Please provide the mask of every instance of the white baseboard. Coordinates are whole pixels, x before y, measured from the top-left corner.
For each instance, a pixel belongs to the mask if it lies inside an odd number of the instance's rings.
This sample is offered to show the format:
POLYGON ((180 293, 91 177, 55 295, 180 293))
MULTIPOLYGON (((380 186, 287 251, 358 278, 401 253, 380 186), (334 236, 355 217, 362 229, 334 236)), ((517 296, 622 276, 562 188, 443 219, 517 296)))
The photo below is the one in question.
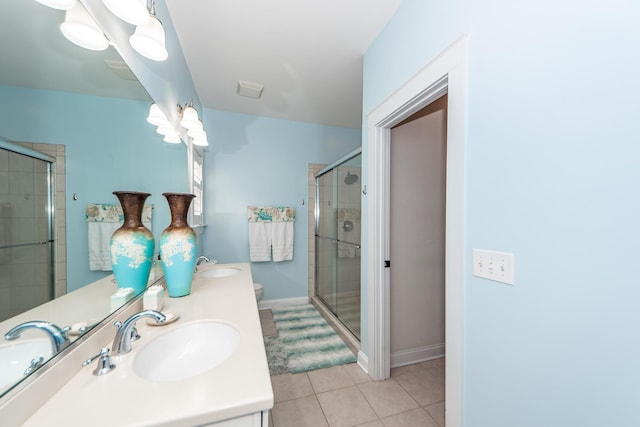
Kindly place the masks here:
POLYGON ((440 358, 445 356, 445 344, 437 344, 435 345, 427 346, 398 352, 391 354, 391 358, 390 362, 392 368, 421 362, 433 359, 440 358))
POLYGON ((277 299, 265 300, 258 302, 258 309, 269 309, 278 308, 289 305, 309 304, 309 297, 294 297, 296 298, 277 299))
POLYGON ((368 374, 369 370, 368 367, 369 363, 367 355, 365 354, 361 351, 359 351, 357 357, 357 362, 358 364, 364 372, 368 374))

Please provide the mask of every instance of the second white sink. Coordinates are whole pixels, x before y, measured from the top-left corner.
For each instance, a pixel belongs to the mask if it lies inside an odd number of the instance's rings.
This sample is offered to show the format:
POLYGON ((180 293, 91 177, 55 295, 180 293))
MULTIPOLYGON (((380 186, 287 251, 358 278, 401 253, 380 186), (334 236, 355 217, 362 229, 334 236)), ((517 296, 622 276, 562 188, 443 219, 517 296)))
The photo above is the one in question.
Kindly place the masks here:
POLYGON ((214 368, 224 362, 235 352, 240 339, 240 335, 236 328, 226 323, 215 320, 203 320, 176 327, 171 330, 157 337, 138 352, 134 360, 133 367, 136 374, 145 379, 152 381, 164 382, 184 380, 195 376, 214 368))
POLYGON ((202 277, 209 278, 226 277, 235 275, 241 272, 238 268, 224 267, 216 267, 218 268, 213 268, 206 270, 197 273, 197 275, 202 277))

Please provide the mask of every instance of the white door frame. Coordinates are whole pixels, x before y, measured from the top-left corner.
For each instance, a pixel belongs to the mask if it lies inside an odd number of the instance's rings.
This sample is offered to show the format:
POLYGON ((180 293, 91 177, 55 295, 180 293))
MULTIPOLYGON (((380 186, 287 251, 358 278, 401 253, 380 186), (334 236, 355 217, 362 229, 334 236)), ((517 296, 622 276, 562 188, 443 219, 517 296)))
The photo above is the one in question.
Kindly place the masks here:
POLYGON ((464 205, 465 185, 464 179, 467 97, 467 37, 463 35, 447 48, 368 115, 368 225, 367 229, 368 247, 368 345, 367 362, 369 375, 376 380, 387 379, 390 374, 390 338, 389 269, 384 267, 384 261, 389 259, 389 195, 390 139, 391 128, 443 95, 448 92, 447 134, 445 271, 446 343, 446 423, 448 427, 462 427, 463 347, 463 282, 465 222, 464 217, 464 205))

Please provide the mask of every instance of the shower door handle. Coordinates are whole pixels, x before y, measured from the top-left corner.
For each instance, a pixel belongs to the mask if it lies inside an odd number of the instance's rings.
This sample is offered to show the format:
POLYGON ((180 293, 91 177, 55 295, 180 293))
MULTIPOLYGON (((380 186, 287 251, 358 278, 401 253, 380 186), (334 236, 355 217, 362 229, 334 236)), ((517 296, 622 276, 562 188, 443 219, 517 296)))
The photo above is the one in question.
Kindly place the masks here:
POLYGON ((356 248, 356 249, 360 249, 362 247, 358 244, 350 243, 349 242, 345 242, 338 240, 334 240, 334 244, 339 245, 341 244, 344 245, 356 248))

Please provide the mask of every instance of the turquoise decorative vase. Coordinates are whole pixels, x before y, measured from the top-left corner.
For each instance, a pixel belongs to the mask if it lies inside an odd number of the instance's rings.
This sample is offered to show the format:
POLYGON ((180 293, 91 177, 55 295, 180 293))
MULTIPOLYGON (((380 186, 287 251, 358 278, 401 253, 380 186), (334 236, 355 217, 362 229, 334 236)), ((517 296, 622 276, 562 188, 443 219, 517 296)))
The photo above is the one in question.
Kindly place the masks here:
POLYGON ((124 224, 113 233, 110 242, 110 251, 112 267, 118 288, 133 288, 137 295, 146 289, 152 265, 155 243, 151 231, 142 224, 142 213, 145 201, 150 194, 140 192, 116 191, 112 193, 119 199, 123 212, 124 224))
POLYGON ((167 200, 171 211, 171 223, 162 233, 160 239, 160 255, 169 297, 182 297, 190 294, 197 255, 197 236, 195 232, 187 223, 187 215, 191 202, 196 195, 180 193, 163 193, 167 200))

